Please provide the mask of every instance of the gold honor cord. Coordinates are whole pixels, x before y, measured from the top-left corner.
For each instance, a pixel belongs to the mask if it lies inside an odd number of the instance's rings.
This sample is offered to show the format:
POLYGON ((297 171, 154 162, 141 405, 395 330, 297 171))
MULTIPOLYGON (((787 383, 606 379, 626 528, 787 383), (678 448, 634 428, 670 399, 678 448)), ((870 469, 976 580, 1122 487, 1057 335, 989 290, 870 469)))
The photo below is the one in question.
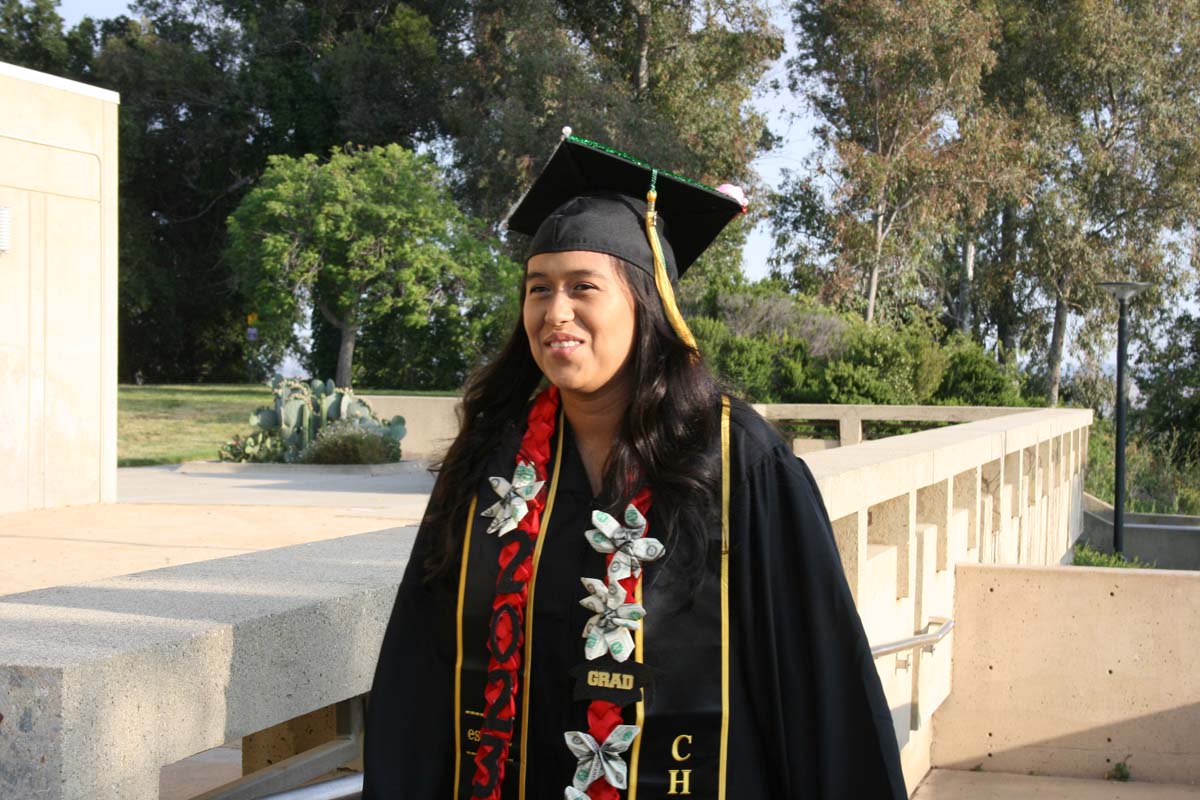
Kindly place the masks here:
POLYGON ((653 254, 655 269, 655 282, 670 324, 682 341, 694 351, 699 351, 693 335, 682 316, 677 306, 674 294, 665 265, 665 261, 656 229, 656 203, 657 193, 655 188, 658 170, 651 170, 651 187, 647 194, 646 228, 648 240, 653 254))
POLYGON ((560 407, 558 423, 558 433, 553 474, 534 552, 532 570, 528 583, 528 597, 525 620, 525 645, 522 657, 524 661, 524 676, 520 689, 523 695, 520 723, 521 728, 519 798, 524 800, 526 793, 527 743, 529 724, 529 708, 532 655, 534 606, 536 583, 541 555, 554 505, 559 480, 564 431, 563 412, 560 407))
POLYGON ((729 635, 730 631, 729 613, 730 485, 730 402, 728 396, 722 396, 721 438, 722 462, 722 536, 720 596, 721 602, 722 678, 722 711, 719 767, 718 800, 725 800, 728 750, 729 706, 729 635))
MULTIPOLYGON (((637 780, 641 741, 644 737, 644 733, 640 733, 635 737, 631 752, 628 783, 627 800, 636 800, 637 794, 637 780)), ((644 635, 645 621, 634 632, 635 640, 634 658, 637 663, 643 664, 645 655, 644 635)), ((635 707, 635 723, 640 731, 644 732, 644 689, 642 689, 643 699, 637 701, 635 707)), ((635 588, 635 603, 643 606, 643 581, 639 580, 635 588)))
POLYGON ((463 608, 467 571, 468 557, 471 541, 471 536, 478 498, 474 497, 470 506, 465 531, 461 560, 457 612, 457 653, 456 657, 454 707, 455 717, 455 771, 453 800, 457 800, 459 793, 459 785, 461 777, 462 743, 462 732, 461 685, 463 654, 463 608))

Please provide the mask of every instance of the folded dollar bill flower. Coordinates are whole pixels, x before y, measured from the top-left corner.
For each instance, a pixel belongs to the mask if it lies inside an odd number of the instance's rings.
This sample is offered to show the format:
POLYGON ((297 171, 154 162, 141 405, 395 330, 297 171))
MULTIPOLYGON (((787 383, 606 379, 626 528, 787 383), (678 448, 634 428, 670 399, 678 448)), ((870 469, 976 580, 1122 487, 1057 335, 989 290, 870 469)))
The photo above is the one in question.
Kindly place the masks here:
POLYGON ((582 583, 589 592, 589 596, 579 601, 581 605, 594 613, 585 626, 583 633, 585 640, 585 655, 588 660, 595 660, 609 651, 617 661, 624 662, 633 653, 634 643, 630 631, 638 629, 646 612, 640 604, 624 602, 626 591, 620 584, 614 582, 609 584, 597 579, 581 578, 582 583))
POLYGON ((627 767, 621 756, 630 746, 641 729, 636 725, 620 725, 615 727, 602 745, 597 743, 596 739, 584 732, 571 731, 564 734, 567 745, 579 761, 572 782, 565 795, 566 800, 574 800, 587 795, 569 793, 571 789, 582 792, 603 775, 611 786, 622 789, 627 787, 627 767))
POLYGON ((584 792, 582 792, 572 786, 565 787, 564 796, 564 800, 590 800, 589 796, 584 792))
POLYGON ((624 512, 624 525, 604 511, 596 510, 592 512, 592 521, 595 528, 587 530, 585 534, 592 547, 600 553, 613 554, 608 570, 608 580, 614 582, 640 575, 642 562, 657 560, 665 553, 665 546, 657 539, 645 536, 646 520, 634 505, 629 504, 624 512))
POLYGON ((490 477, 489 481, 493 489, 502 499, 481 513, 485 516, 492 518, 486 533, 498 533, 501 537, 516 529, 519 522, 528 512, 528 501, 534 499, 546 481, 536 481, 536 472, 532 464, 518 461, 511 483, 500 477, 490 477))

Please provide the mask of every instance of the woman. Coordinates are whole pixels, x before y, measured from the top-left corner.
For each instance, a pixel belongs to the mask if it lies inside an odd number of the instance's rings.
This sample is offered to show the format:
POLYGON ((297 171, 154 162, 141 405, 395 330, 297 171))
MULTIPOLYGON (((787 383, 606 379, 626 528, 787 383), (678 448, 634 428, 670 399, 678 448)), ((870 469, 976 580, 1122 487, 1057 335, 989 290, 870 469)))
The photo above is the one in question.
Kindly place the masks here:
POLYGON ((461 431, 443 463, 388 625, 368 709, 365 798, 518 800, 650 798, 900 798, 906 796, 890 714, 837 555, 830 525, 811 474, 769 425, 744 404, 720 395, 674 302, 671 284, 742 208, 735 197, 647 167, 629 157, 568 134, 507 224, 533 236, 523 287, 522 318, 504 350, 469 383, 464 396, 461 431))

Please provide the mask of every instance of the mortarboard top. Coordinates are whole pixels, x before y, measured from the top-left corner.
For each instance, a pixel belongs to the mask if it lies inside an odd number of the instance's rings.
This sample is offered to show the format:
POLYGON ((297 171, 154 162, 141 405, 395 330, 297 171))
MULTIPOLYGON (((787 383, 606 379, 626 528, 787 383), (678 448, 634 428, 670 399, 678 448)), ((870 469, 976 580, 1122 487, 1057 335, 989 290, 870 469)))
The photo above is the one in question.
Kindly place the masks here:
POLYGON ((622 152, 570 134, 569 127, 547 164, 504 222, 509 229, 535 237, 528 255, 574 249, 603 251, 621 257, 653 275, 656 267, 646 228, 647 192, 653 188, 657 193, 657 229, 662 246, 663 259, 669 278, 676 279, 699 257, 728 223, 745 209, 738 197, 650 165, 622 152))

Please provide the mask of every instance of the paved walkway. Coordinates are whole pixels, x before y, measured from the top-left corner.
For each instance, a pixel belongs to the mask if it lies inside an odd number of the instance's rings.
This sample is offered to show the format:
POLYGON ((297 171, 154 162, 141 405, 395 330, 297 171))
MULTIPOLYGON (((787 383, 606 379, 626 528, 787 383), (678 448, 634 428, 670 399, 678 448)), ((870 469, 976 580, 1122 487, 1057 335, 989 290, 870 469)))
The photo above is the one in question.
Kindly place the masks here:
POLYGON ((913 796, 912 800, 1200 800, 1200 786, 1192 787, 1141 782, 1118 782, 977 772, 956 771, 935 769, 931 771, 913 796))

